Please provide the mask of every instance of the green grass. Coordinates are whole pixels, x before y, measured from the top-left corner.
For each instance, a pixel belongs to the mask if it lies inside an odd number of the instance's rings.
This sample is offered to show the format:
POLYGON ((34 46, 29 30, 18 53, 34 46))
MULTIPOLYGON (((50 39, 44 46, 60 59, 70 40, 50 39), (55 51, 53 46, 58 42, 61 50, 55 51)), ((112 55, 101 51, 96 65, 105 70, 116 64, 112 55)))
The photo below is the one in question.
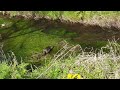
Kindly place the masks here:
MULTIPOLYGON (((1 34, 6 33, 11 33, 11 34, 7 36, 7 38, 3 41, 4 45, 4 49, 5 53, 8 58, 6 60, 8 61, 2 61, 0 64, 0 78, 3 79, 13 78, 15 79, 20 78, 20 79, 24 78, 27 79, 29 78, 34 79, 41 78, 62 79, 66 79, 68 74, 72 72, 72 73, 76 73, 81 75, 84 79, 96 79, 94 78, 103 79, 115 79, 120 78, 120 74, 119 70, 120 66, 120 56, 119 58, 120 50, 120 45, 114 41, 110 42, 107 43, 109 44, 105 47, 101 47, 106 45, 106 42, 102 41, 98 41, 93 43, 85 42, 87 43, 81 43, 80 41, 81 46, 76 46, 77 43, 73 42, 72 39, 73 37, 77 37, 76 33, 69 32, 64 29, 65 28, 53 29, 49 29, 47 33, 44 33, 42 29, 39 29, 33 26, 32 27, 32 22, 26 20, 26 21, 22 20, 18 22, 15 23, 16 27, 14 27, 14 20, 12 21, 13 27, 11 24, 8 29, 4 28, 0 29, 1 34), (29 60, 29 59, 34 52, 41 52, 45 47, 50 46, 48 45, 55 46, 51 54, 47 56, 39 61, 33 60, 35 59, 29 60), (8 51, 12 51, 16 54, 16 59, 15 57, 10 61, 14 61, 11 63, 9 62, 8 51), (94 48, 100 48, 100 51, 97 52, 93 51, 95 50, 86 52, 84 48, 89 47, 89 48, 93 47, 94 45, 94 48), (66 40, 70 42, 66 44, 66 46, 62 45, 59 45, 61 40, 66 40), (29 69, 32 69, 32 72, 25 68, 29 67, 29 69), (105 52, 102 48, 106 49, 105 52), (17 31, 13 32, 15 31, 13 30, 19 30, 17 31), (20 62, 22 57, 22 62, 20 62), (31 63, 32 67, 30 68, 31 63), (81 48, 82 45, 83 48, 81 48), (107 49, 107 54, 106 52, 107 49)), ((74 13, 69 15, 70 19, 73 16, 75 16, 74 13)), ((88 38, 92 36, 86 35, 88 38)), ((1 19, 1 24, 4 20, 1 19)), ((103 13, 106 15, 109 13, 103 13)), ((8 21, 6 20, 5 22, 9 22, 9 19, 8 21)), ((98 12, 101 13, 103 12, 98 12)))
POLYGON ((88 24, 93 25, 98 25, 104 27, 102 26, 107 27, 111 28, 109 27, 113 26, 117 28, 119 28, 119 19, 120 11, 6 11, 11 15, 9 16, 22 15, 26 18, 30 18, 33 14, 34 13, 37 17, 41 18, 43 17, 51 19, 56 19, 60 18, 59 19, 68 21, 68 20, 72 22, 79 22, 88 24))
MULTIPOLYGON (((70 46, 67 43, 67 47, 65 46, 62 47, 65 48, 60 50, 55 54, 55 57, 51 58, 51 60, 50 61, 47 57, 42 64, 35 67, 31 66, 32 67, 28 69, 27 66, 29 65, 30 67, 30 63, 20 62, 18 63, 17 61, 14 55, 10 55, 14 57, 11 61, 13 61, 14 62, 6 61, 2 61, 0 64, 0 78, 3 79, 42 79, 67 79, 67 75, 70 73, 77 74, 81 75, 83 79, 120 79, 120 70, 119 72, 120 66, 120 55, 119 57, 120 52, 118 52, 120 49, 120 45, 114 41, 110 41, 106 46, 107 47, 102 47, 100 51, 98 53, 90 52, 86 52, 81 48, 79 53, 76 53, 76 51, 75 46, 76 48, 81 47, 78 45, 70 46), (102 48, 106 48, 111 50, 107 53, 102 50, 102 48), (33 71, 28 71, 31 69, 33 71), (71 51, 72 49, 72 53, 71 51)), ((6 59, 8 59, 11 57, 8 58, 6 59)))
POLYGON ((32 11, 20 11, 22 12, 18 11, 8 11, 8 14, 9 12, 11 16, 13 16, 18 15, 19 12, 19 15, 30 15, 32 14, 32 12, 36 13, 36 15, 44 16, 48 16, 55 19, 58 18, 59 18, 60 14, 62 15, 63 19, 66 18, 67 19, 76 20, 82 18, 80 17, 84 17, 84 19, 89 19, 93 17, 94 16, 108 16, 106 17, 112 16, 116 16, 120 15, 120 12, 118 11, 62 11, 62 14, 61 11, 35 11, 37 12, 34 11, 30 12, 32 11), (22 13, 23 12, 25 13, 22 13))
POLYGON ((95 51, 95 49, 99 49, 107 44, 107 42, 105 41, 96 41, 94 42, 85 42, 79 43, 82 47, 83 48, 87 48, 85 47, 89 48, 93 48, 95 51))
POLYGON ((22 79, 28 77, 26 76, 28 71, 27 71, 25 67, 29 64, 25 63, 22 63, 17 66, 16 66, 13 64, 11 64, 11 65, 6 62, 2 62, 1 64, 0 62, 0 79, 11 79, 9 78, 14 79, 19 79, 17 78, 22 79))

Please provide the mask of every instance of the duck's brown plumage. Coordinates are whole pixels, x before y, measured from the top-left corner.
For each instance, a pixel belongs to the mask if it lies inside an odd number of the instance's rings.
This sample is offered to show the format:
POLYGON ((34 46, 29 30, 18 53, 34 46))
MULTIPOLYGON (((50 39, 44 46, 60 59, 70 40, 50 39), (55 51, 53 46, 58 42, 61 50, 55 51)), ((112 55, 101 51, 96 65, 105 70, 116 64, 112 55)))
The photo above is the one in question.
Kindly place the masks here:
POLYGON ((43 55, 45 55, 49 53, 53 50, 54 46, 50 46, 46 47, 43 51, 43 55))

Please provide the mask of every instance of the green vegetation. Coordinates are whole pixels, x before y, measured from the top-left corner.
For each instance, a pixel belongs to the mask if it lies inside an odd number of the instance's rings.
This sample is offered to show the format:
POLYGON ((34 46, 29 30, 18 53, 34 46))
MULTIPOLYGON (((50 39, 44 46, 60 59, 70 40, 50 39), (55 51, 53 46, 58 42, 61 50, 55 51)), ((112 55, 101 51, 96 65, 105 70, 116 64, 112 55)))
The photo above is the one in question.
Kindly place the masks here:
POLYGON ((0 42, 0 45, 3 44, 3 48, 1 45, 0 48, 0 79, 40 79, 44 78, 57 79, 66 79, 69 74, 73 74, 80 75, 84 79, 119 79, 120 77, 120 48, 119 42, 114 39, 111 41, 106 41, 105 38, 110 38, 113 36, 112 32, 119 38, 119 20, 120 20, 119 16, 120 12, 118 11, 20 11, 0 11, 4 15, 0 15, 0 35, 2 38, 0 42), (41 54, 44 48, 48 46, 55 46, 51 53, 50 53, 45 56, 41 56, 38 60, 38 56, 35 54, 41 54), (97 25, 103 28, 103 30, 99 29, 99 28, 94 28, 88 25, 97 25), (118 29, 117 31, 111 29, 111 33, 106 31, 113 26, 118 29), (82 28, 78 27, 80 25, 76 22, 83 23, 80 24, 82 28), (4 14, 7 12, 8 16, 4 14), (107 27, 105 31, 104 27, 107 27), (85 30, 89 28, 89 30, 85 30), (22 15, 24 18, 23 20, 22 15), (31 57, 34 56, 34 58, 31 57))
POLYGON ((29 63, 22 62, 18 63, 14 54, 12 53, 10 57, 5 61, 2 61, 0 64, 0 78, 2 79, 6 79, 10 78, 15 79, 22 79, 20 78, 29 79, 39 79, 44 78, 49 79, 47 78, 58 79, 66 79, 68 74, 71 73, 81 75, 83 79, 119 79, 120 77, 119 71, 120 67, 120 61, 119 53, 120 55, 119 49, 120 51, 120 45, 115 41, 111 41, 106 47, 102 47, 100 51, 97 53, 96 53, 93 51, 89 52, 85 52, 79 45, 71 46, 67 44, 62 47, 64 49, 59 50, 51 60, 50 62, 48 59, 46 59, 44 60, 44 64, 38 67, 29 63), (108 53, 104 52, 104 49, 108 49, 109 51, 108 53), (14 57, 11 61, 10 58, 11 57, 14 57), (30 68, 26 68, 29 66, 31 66, 30 68), (77 51, 79 51, 80 52, 78 54, 77 51), (79 50, 78 49, 79 47, 79 50))
POLYGON ((57 43, 58 41, 59 43, 59 38, 56 37, 51 35, 47 35, 39 31, 34 31, 34 32, 20 36, 9 39, 4 42, 5 44, 4 48, 6 52, 7 51, 11 50, 16 53, 17 53, 17 56, 23 56, 21 57, 30 56, 32 53, 37 52, 38 52, 45 48, 46 46, 51 45, 56 45, 57 43))
POLYGON ((2 33, 4 38, 5 36, 4 45, 4 50, 5 52, 12 51, 17 54, 16 55, 20 60, 21 56, 23 58, 29 57, 36 52, 40 52, 46 47, 50 45, 55 46, 55 47, 52 53, 58 52, 56 51, 60 48, 56 47, 58 46, 60 41, 61 41, 65 38, 70 42, 69 38, 71 38, 77 35, 77 34, 73 32, 74 33, 64 30, 66 29, 61 28, 61 29, 56 28, 50 29, 47 31, 45 33, 43 29, 38 29, 37 27, 33 26, 32 22, 28 20, 24 21, 23 20, 19 20, 14 22, 14 20, 11 20, 11 21, 16 27, 15 29, 13 25, 10 26, 12 27, 6 28, 1 29, 1 35, 2 33))
POLYGON ((10 15, 10 17, 12 17, 16 15, 21 15, 28 19, 29 18, 34 18, 36 19, 41 18, 45 17, 43 18, 53 19, 57 19, 64 20, 69 21, 67 20, 74 22, 80 22, 88 24, 103 26, 107 27, 116 26, 114 27, 119 28, 119 22, 120 18, 119 20, 120 12, 118 11, 20 11, 22 12, 16 11, 2 11, 0 12, 4 14, 5 13, 11 14, 10 15))

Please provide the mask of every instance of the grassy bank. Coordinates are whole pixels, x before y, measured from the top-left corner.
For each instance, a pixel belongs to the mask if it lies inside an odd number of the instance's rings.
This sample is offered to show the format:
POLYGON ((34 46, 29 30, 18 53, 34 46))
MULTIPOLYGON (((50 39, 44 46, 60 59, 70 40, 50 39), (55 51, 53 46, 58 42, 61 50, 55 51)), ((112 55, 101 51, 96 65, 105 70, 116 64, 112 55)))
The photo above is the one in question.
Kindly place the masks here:
POLYGON ((72 46, 67 44, 67 43, 55 54, 53 55, 55 56, 50 59, 52 60, 45 59, 43 64, 38 66, 32 65, 29 63, 22 62, 18 63, 15 56, 13 52, 11 52, 10 57, 4 56, 0 64, 0 78, 2 79, 6 79, 10 78, 15 79, 44 79, 67 79, 68 74, 79 74, 84 79, 119 79, 120 77, 120 70, 119 72, 120 66, 120 46, 117 42, 113 40, 113 41, 107 43, 106 47, 102 47, 101 50, 97 53, 91 50, 91 52, 86 52, 80 47, 82 46, 76 45, 72 46), (109 51, 107 53, 103 51, 106 49, 109 51), (30 66, 29 67, 29 68, 26 67, 30 66), (12 57, 14 58, 11 58, 12 57))
MULTIPOLYGON (((14 11, 13 12, 9 11, 6 13, 10 13, 11 18, 6 18, 1 17, 0 20, 0 33, 2 36, 0 43, 3 43, 3 48, 1 45, 0 52, 0 78, 2 79, 6 79, 10 78, 15 79, 23 79, 21 78, 30 79, 38 79, 42 78, 59 79, 66 79, 68 74, 77 74, 81 75, 82 78, 87 79, 96 79, 94 78, 103 79, 119 79, 120 77, 120 47, 119 43, 115 40, 108 42, 107 42, 103 40, 102 42, 102 39, 111 37, 112 35, 110 32, 108 37, 108 32, 101 31, 101 33, 97 32, 90 32, 87 30, 83 33, 81 32, 82 34, 74 32, 70 32, 70 31, 63 27, 55 27, 51 26, 54 24, 49 24, 47 28, 46 22, 42 23, 39 24, 39 22, 43 22, 41 21, 37 22, 38 26, 35 23, 32 19, 40 18, 57 19, 59 18, 62 22, 66 22, 71 23, 79 22, 87 24, 95 24, 101 26, 101 27, 105 25, 107 27, 115 26, 115 27, 119 28, 118 23, 119 25, 119 12, 115 11, 114 12, 110 11, 106 12, 98 11, 84 11, 80 12, 76 11, 66 11, 62 12, 46 11, 32 12, 26 11, 22 12, 14 11), (43 49, 48 46, 55 46, 55 47, 51 53, 43 57, 38 60, 36 55, 34 54, 37 53, 41 53, 43 49), (21 20, 21 16, 17 17, 14 16, 16 15, 22 15, 26 18, 21 20), (36 57, 32 58, 31 58, 32 54, 36 57), (2 27, 2 24, 5 24, 5 27, 2 27), (105 35, 105 38, 100 36, 105 35)), ((88 30, 91 30, 95 28, 92 28, 88 30)), ((119 33, 117 31, 118 35, 119 37, 119 33)), ((73 29, 74 30, 77 28, 73 29)))
POLYGON ((102 27, 109 27, 109 28, 113 27, 120 28, 119 25, 120 21, 119 14, 120 16, 120 12, 118 11, 4 11, 0 12, 4 14, 6 13, 9 13, 10 15, 10 17, 17 15, 21 15, 26 18, 32 18, 37 19, 41 18, 45 17, 43 18, 54 19, 60 19, 62 21, 69 21, 75 23, 73 22, 77 22, 93 25, 98 25, 102 27))

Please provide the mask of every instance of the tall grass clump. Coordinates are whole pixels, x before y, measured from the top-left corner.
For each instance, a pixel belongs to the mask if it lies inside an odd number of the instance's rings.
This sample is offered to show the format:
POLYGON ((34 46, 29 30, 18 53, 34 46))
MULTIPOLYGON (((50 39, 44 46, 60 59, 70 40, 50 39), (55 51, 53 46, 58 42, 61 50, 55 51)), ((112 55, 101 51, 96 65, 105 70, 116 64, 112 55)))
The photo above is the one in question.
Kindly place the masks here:
POLYGON ((114 40, 110 41, 108 41, 108 44, 104 47, 102 47, 96 54, 96 51, 91 48, 91 51, 87 52, 86 51, 82 49, 80 45, 70 46, 67 44, 64 45, 63 48, 58 51, 55 55, 52 61, 51 60, 51 64, 49 64, 37 78, 39 78, 43 76, 45 77, 45 76, 49 78, 54 78, 63 79, 67 78, 67 74, 71 73, 76 74, 76 73, 81 75, 84 79, 119 79, 120 77, 120 55, 119 53, 120 49, 120 45, 114 40))
POLYGON ((20 62, 19 64, 14 53, 11 51, 9 53, 5 54, 2 48, 4 46, 2 45, 1 44, 0 53, 0 79, 14 79, 23 78, 27 78, 28 70, 27 71, 26 67, 28 64, 29 63, 20 62))

